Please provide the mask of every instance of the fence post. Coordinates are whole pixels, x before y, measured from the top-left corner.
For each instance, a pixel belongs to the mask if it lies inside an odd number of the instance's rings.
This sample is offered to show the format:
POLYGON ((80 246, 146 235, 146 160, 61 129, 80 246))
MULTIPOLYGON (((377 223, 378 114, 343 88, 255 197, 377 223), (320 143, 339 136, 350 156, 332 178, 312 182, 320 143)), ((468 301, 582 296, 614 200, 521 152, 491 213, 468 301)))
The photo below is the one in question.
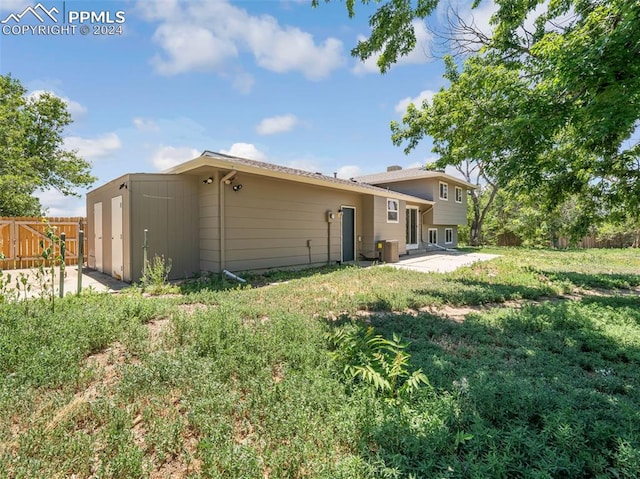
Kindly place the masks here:
POLYGON ((143 277, 147 276, 146 275, 147 268, 148 254, 148 229, 144 229, 143 251, 143 277))
POLYGON ((59 292, 60 299, 64 297, 64 284, 65 264, 66 242, 66 233, 62 232, 60 235, 60 254, 61 260, 60 269, 59 292))
POLYGON ((84 231, 80 228, 78 236, 78 253, 77 274, 78 278, 77 279, 77 294, 79 295, 81 291, 82 287, 83 262, 83 253, 84 235, 84 231))

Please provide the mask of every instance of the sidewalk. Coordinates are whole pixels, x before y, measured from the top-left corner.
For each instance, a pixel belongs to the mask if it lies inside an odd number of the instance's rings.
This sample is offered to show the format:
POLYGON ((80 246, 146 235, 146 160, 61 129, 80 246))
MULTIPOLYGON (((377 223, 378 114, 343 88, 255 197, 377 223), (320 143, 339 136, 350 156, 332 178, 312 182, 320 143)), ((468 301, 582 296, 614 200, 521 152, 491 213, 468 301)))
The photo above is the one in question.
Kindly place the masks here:
MULTIPOLYGON (((110 292, 119 291, 131 285, 117 280, 109 275, 93 270, 87 268, 83 268, 82 275, 81 287, 83 291, 88 290, 99 292, 110 292)), ((22 273, 28 276, 28 284, 32 287, 27 297, 37 297, 41 295, 42 291, 41 287, 35 276, 35 269, 19 269, 15 270, 3 270, 5 276, 10 274, 12 279, 9 289, 14 290, 15 281, 22 273)), ((76 294, 78 287, 78 267, 75 265, 65 267, 64 294, 76 294)), ((60 284, 60 268, 56 266, 54 285, 56 296, 59 296, 60 284)), ((48 272, 49 286, 52 278, 48 272)))

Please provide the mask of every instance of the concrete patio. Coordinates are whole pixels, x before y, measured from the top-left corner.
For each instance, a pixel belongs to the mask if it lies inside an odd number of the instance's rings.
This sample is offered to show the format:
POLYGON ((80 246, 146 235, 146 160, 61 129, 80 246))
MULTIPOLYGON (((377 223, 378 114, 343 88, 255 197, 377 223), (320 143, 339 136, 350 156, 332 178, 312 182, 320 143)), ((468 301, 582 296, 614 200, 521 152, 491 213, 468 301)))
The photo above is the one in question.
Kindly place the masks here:
POLYGON ((444 273, 454 271, 459 268, 464 266, 468 266, 477 262, 491 260, 500 256, 500 255, 482 253, 472 253, 461 251, 435 251, 408 255, 400 257, 399 263, 389 263, 385 265, 400 269, 405 269, 427 273, 434 272, 444 273))

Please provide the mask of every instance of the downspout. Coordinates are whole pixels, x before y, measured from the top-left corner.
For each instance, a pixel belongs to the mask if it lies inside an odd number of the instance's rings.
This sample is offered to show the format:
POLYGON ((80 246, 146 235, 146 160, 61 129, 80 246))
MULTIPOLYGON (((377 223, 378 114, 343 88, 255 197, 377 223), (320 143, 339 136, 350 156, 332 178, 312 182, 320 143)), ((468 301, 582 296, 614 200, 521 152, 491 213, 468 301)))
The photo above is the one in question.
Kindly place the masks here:
POLYGON ((424 215, 428 213, 433 210, 433 205, 431 205, 430 209, 429 209, 425 211, 421 214, 420 236, 420 239, 421 243, 426 243, 423 238, 423 227, 422 227, 424 223, 424 215))
POLYGON ((328 234, 327 253, 328 257, 327 258, 327 264, 330 265, 331 263, 331 222, 332 221, 328 220, 328 234))
POLYGON ((226 268, 226 245, 225 236, 226 238, 225 229, 225 182, 233 178, 237 174, 237 170, 232 170, 220 179, 219 184, 219 243, 220 271, 223 272, 226 268))

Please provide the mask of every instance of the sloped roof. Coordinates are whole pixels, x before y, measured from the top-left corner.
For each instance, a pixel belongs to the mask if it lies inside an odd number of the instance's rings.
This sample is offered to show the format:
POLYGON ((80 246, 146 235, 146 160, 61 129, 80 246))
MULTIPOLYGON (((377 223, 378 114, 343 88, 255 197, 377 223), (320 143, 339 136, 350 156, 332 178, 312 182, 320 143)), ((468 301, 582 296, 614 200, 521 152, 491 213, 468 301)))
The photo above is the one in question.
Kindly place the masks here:
POLYGON ((402 169, 355 177, 354 180, 363 183, 374 185, 395 182, 406 181, 427 178, 441 178, 451 182, 466 186, 475 190, 476 186, 464 180, 445 173, 440 171, 428 170, 424 168, 409 168, 407 169, 402 169))
POLYGON ((376 195, 418 203, 431 205, 435 202, 426 199, 382 188, 365 183, 352 180, 346 180, 311 172, 260 161, 237 157, 221 153, 205 150, 201 156, 163 171, 166 174, 185 174, 202 167, 214 167, 261 175, 332 188, 376 195))

